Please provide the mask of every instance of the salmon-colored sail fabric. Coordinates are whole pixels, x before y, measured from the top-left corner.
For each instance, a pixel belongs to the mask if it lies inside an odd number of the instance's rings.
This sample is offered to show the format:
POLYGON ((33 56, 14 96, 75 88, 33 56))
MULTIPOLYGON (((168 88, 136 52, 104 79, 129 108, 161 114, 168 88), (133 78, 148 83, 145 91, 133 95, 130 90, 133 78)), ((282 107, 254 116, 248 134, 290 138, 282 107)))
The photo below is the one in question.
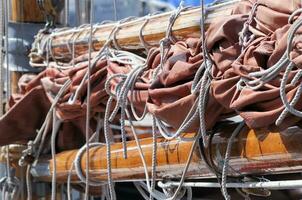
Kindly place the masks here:
MULTIPOLYGON (((64 121, 60 127, 57 142, 59 150, 71 149, 80 147, 84 142, 85 129, 87 80, 83 84, 78 96, 72 104, 69 100, 78 88, 87 70, 88 61, 79 61, 78 65, 73 69, 61 71, 54 68, 49 68, 42 72, 30 82, 24 86, 24 93, 22 98, 18 97, 17 102, 10 101, 14 103, 7 114, 0 119, 0 125, 1 133, 10 133, 1 135, 0 145, 5 145, 16 141, 34 139, 37 131, 42 125, 53 101, 55 96, 67 80, 71 80, 71 84, 63 94, 56 107, 58 117, 64 121)), ((96 114, 104 111, 108 96, 105 91, 104 86, 107 72, 106 69, 107 64, 106 60, 100 60, 91 71, 91 95, 90 97, 91 111, 90 135, 94 132, 96 127, 96 114)))
MULTIPOLYGON (((148 91, 152 82, 152 79, 153 73, 157 67, 159 65, 160 61, 159 49, 154 48, 150 50, 147 60, 146 59, 147 64, 146 69, 140 75, 136 81, 133 89, 132 90, 132 97, 130 93, 128 95, 128 100, 132 102, 136 110, 136 112, 141 114, 144 110, 146 105, 146 102, 149 96, 148 91)), ((121 65, 120 63, 114 62, 109 62, 107 67, 108 77, 109 78, 114 75, 121 74, 126 75, 130 73, 133 69, 133 66, 127 65, 121 65)), ((122 81, 120 77, 115 77, 117 78, 113 78, 110 82, 110 87, 111 93, 115 94, 117 85, 122 81)))
MULTIPOLYGON (((292 12, 301 7, 300 1, 291 1, 259 0, 257 6, 255 13, 255 18, 249 27, 250 31, 255 33, 256 37, 248 46, 236 61, 231 64, 226 71, 219 69, 217 73, 223 73, 223 78, 212 80, 212 86, 215 98, 224 106, 236 111, 244 118, 246 123, 252 128, 266 127, 274 124, 284 108, 283 104, 280 97, 280 83, 286 66, 284 66, 279 75, 255 91, 245 86, 241 91, 236 86, 241 77, 249 78, 248 74, 252 72, 262 71, 271 67, 279 60, 285 51, 287 46, 287 36, 290 25, 288 22, 289 17, 292 12)), ((301 79, 294 85, 290 84, 291 80, 298 71, 301 61, 299 63, 299 44, 301 44, 301 37, 295 37, 291 59, 298 61, 297 66, 290 74, 286 90, 287 98, 291 100, 301 83, 301 79)), ((289 113, 283 122, 281 129, 291 125, 300 120, 289 113)), ((298 101, 296 108, 301 110, 302 106, 302 101, 298 101)))
MULTIPOLYGON (((192 107, 197 97, 195 94, 191 94, 191 90, 192 82, 197 71, 201 66, 203 59, 200 40, 191 38, 183 42, 178 42, 170 48, 168 59, 164 64, 162 73, 158 76, 149 89, 149 99, 147 103, 149 111, 162 120, 175 128, 179 127, 192 107)), ((207 32, 207 49, 210 51, 211 57, 214 61, 214 65, 212 74, 216 78, 227 76, 227 70, 238 56, 240 47, 238 44, 238 33, 242 28, 247 16, 240 14, 234 15, 227 17, 216 23, 210 26, 207 32)), ((210 87, 205 114, 206 123, 208 128, 212 127, 222 115, 229 113, 230 115, 232 112, 228 106, 223 106, 217 101, 212 89, 210 87)), ((195 130, 200 126, 197 120, 188 131, 195 130)))
MULTIPOLYGON (((206 33, 206 40, 207 48, 214 63, 211 74, 213 78, 211 84, 206 112, 206 120, 208 128, 212 126, 221 116, 224 112, 231 112, 236 113, 243 117, 248 126, 252 128, 259 128, 274 125, 276 120, 284 109, 280 96, 280 81, 286 66, 282 70, 279 75, 257 90, 253 90, 247 87, 240 89, 237 84, 241 78, 248 78, 248 74, 252 72, 261 71, 274 65, 281 57, 285 51, 286 47, 288 29, 291 25, 287 23, 290 16, 296 9, 302 7, 299 1, 289 1, 261 0, 257 1, 243 1, 233 10, 233 15, 211 24, 206 33), (242 50, 242 44, 240 44, 239 37, 245 23, 248 23, 249 15, 247 15, 251 10, 252 19, 249 23, 248 34, 253 35, 254 38, 248 46, 242 50)), ((158 77, 150 88, 149 93, 148 107, 149 111, 157 116, 164 121, 176 128, 181 124, 193 104, 195 97, 190 92, 191 82, 202 60, 202 55, 199 55, 199 63, 195 66, 192 62, 198 55, 200 49, 195 50, 195 54, 192 54, 192 47, 187 43, 179 42, 171 48, 169 56, 163 71, 158 77)), ((298 66, 291 72, 286 89, 287 98, 292 99, 298 88, 301 83, 301 80, 294 85, 289 84, 298 71, 301 61, 299 47, 300 49, 301 37, 295 37, 291 58, 298 66)), ((288 114, 280 127, 284 128, 298 122, 298 118, 288 114)), ((302 109, 302 101, 298 101, 296 109, 302 109)))

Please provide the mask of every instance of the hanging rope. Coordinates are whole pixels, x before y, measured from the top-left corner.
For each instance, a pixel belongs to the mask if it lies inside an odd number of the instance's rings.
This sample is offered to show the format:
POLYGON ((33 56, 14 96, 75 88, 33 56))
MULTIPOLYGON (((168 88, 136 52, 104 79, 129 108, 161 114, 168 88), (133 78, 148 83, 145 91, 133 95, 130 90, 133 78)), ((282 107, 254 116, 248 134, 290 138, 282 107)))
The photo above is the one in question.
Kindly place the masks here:
POLYGON ((240 132, 244 126, 246 124, 243 122, 241 122, 236 128, 233 132, 228 142, 225 155, 224 162, 222 170, 221 187, 222 193, 224 197, 226 200, 230 200, 231 198, 227 191, 227 186, 226 188, 227 181, 227 177, 229 165, 230 155, 233 142, 235 138, 240 132))
POLYGON ((56 109, 53 109, 52 114, 52 125, 51 142, 51 152, 53 161, 52 182, 52 189, 51 198, 52 200, 56 200, 56 186, 57 188, 56 181, 56 145, 56 138, 57 134, 62 122, 61 120, 57 118, 56 113, 56 109))
MULTIPOLYGON (((89 160, 87 161, 86 159, 86 177, 83 176, 80 172, 79 166, 78 164, 81 159, 81 157, 82 153, 80 153, 74 161, 69 173, 68 178, 68 182, 67 186, 68 190, 68 196, 69 200, 71 198, 70 191, 70 185, 71 171, 73 170, 74 166, 78 166, 76 169, 77 174, 81 181, 82 180, 85 184, 85 196, 88 197, 87 189, 88 185, 104 185, 104 183, 97 183, 87 179, 87 174, 89 177, 89 160)), ((108 51, 107 49, 110 44, 112 41, 112 36, 117 29, 117 25, 115 28, 113 28, 106 42, 103 46, 97 53, 96 57, 92 58, 94 59, 89 58, 91 61, 90 65, 88 65, 88 68, 92 69, 100 59, 104 59, 105 58, 108 51)), ((71 104, 73 104, 77 98, 80 90, 83 86, 85 81, 90 76, 87 71, 76 91, 71 97, 68 102, 71 104)), ((88 152, 90 147, 89 142, 89 136, 87 141, 87 137, 85 147, 81 147, 81 152, 87 151, 86 152, 88 155, 85 157, 89 157, 89 152, 88 152)), ((115 195, 112 191, 112 186, 107 186, 109 187, 110 195, 112 199, 115 199, 115 195)), ((107 152, 110 151, 110 144, 109 146, 107 142, 106 143, 107 152)), ((89 98, 90 94, 88 92, 87 97, 87 103, 89 102, 89 98)), ((106 132, 105 123, 104 125, 104 133, 106 139, 106 132)), ((112 184, 111 181, 108 181, 108 185, 112 184)), ((110 176, 110 173, 108 169, 108 176, 110 176)), ((107 159, 107 162, 110 162, 110 159, 107 159)), ((87 120, 86 123, 86 128, 88 127, 87 124, 87 120)), ((96 144, 100 145, 104 144, 98 143, 96 144)), ((105 111, 105 117, 103 118, 106 118, 106 113, 105 111)), ((109 101, 110 103, 110 100, 108 100, 107 105, 109 101)), ((107 120, 104 120, 104 124, 105 122, 107 120)), ((92 37, 91 40, 89 41, 92 41, 92 37)), ((88 104, 87 107, 89 107, 88 104)), ((110 178, 107 179, 110 180, 110 178)), ((91 52, 91 47, 90 50, 91 52)), ((108 105, 106 108, 107 109, 108 105)), ((88 135, 87 133, 86 136, 88 135)))
POLYGON ((257 2, 255 2, 252 7, 251 12, 250 10, 249 16, 246 22, 244 23, 242 31, 239 34, 239 43, 241 46, 241 52, 243 52, 250 43, 255 39, 255 35, 250 32, 249 31, 249 27, 252 23, 255 15, 256 13, 257 7, 262 4, 260 4, 257 2))
MULTIPOLYGON (((69 200, 73 199, 71 197, 71 175, 73 170, 75 169, 77 176, 83 183, 89 182, 87 183, 92 186, 101 186, 106 187, 105 183, 103 182, 98 182, 91 180, 88 182, 83 172, 81 165, 81 162, 83 154, 87 151, 87 146, 86 144, 82 147, 80 148, 74 160, 68 173, 67 184, 67 194, 68 200, 69 200)), ((94 147, 100 147, 106 145, 103 143, 99 143, 99 134, 101 127, 102 121, 99 117, 98 120, 99 118, 96 131, 90 138, 89 141, 90 143, 89 148, 94 147)))
POLYGON ((87 98, 86 118, 85 129, 86 147, 87 151, 86 152, 86 173, 85 192, 85 200, 88 200, 89 196, 89 170, 90 166, 89 164, 90 160, 89 155, 89 141, 90 121, 90 105, 91 85, 90 77, 91 73, 91 62, 92 44, 93 30, 94 4, 94 0, 91 0, 90 3, 90 29, 88 53, 88 58, 87 77, 87 95, 86 100, 87 98))
MULTIPOLYGON (((122 51, 115 51, 109 50, 108 57, 108 61, 116 61, 121 64, 128 65, 132 66, 132 70, 128 75, 118 74, 108 78, 105 84, 105 88, 108 94, 109 94, 116 99, 116 105, 111 115, 108 120, 112 122, 120 109, 121 112, 120 123, 122 140, 124 152, 124 158, 128 157, 127 156, 126 142, 125 119, 125 109, 128 103, 128 94, 130 90, 134 91, 133 90, 135 82, 140 74, 144 71, 146 67, 145 60, 134 54, 128 52, 122 51), (110 83, 112 79, 117 77, 117 76, 123 79, 116 87, 116 95, 110 92, 110 83)), ((133 105, 131 105, 132 111, 134 111, 133 105)), ((144 112, 142 116, 143 118, 146 112, 144 112)), ((137 116, 137 114, 134 115, 137 116)))
MULTIPOLYGON (((205 14, 204 8, 202 7, 201 29, 202 35, 203 48, 204 60, 202 64, 199 68, 193 80, 191 91, 192 94, 196 94, 199 92, 197 99, 184 120, 177 130, 172 135, 167 129, 162 121, 156 118, 157 125, 160 132, 163 137, 169 140, 174 139, 180 137, 182 133, 184 133, 199 116, 200 123, 201 129, 201 134, 203 141, 204 146, 207 146, 205 119, 204 112, 205 114, 206 99, 211 78, 210 75, 211 70, 212 62, 208 53, 206 49, 205 40, 204 16, 205 14)), ((161 52, 161 58, 165 57, 162 50, 161 52)), ((163 58, 160 65, 162 65, 165 61, 163 58)), ((191 139, 194 140, 194 138, 191 139)))
MULTIPOLYGON (((4 73, 3 58, 3 46, 1 42, 0 47, 0 117, 2 117, 4 110, 4 82, 3 78, 4 73)), ((0 38, 3 38, 4 32, 4 8, 3 1, 1 1, 0 6, 0 38)))
POLYGON ((11 84, 11 78, 9 62, 9 30, 8 32, 9 26, 9 14, 10 16, 9 9, 9 4, 8 0, 4 0, 5 16, 5 36, 5 40, 4 45, 5 43, 5 48, 6 68, 6 101, 8 104, 11 93, 11 87, 10 82, 11 84))
MULTIPOLYGON (((19 180, 12 171, 10 160, 9 145, 5 146, 6 162, 5 168, 6 170, 6 175, 0 179, 0 187, 2 194, 2 199, 12 200, 18 198, 20 194, 20 182, 19 180)), ((9 36, 8 32, 9 26, 9 2, 6 0, 0 2, 0 37, 2 41, 4 31, 5 33, 5 38, 4 42, 5 46, 6 72, 6 104, 8 104, 11 92, 10 77, 9 56, 8 51, 9 53, 9 43, 8 45, 9 36)), ((0 49, 0 105, 0 117, 4 116, 3 115, 4 109, 4 104, 3 99, 4 101, 3 93, 4 95, 4 82, 3 77, 4 73, 3 56, 3 47, 1 42, 0 49)))

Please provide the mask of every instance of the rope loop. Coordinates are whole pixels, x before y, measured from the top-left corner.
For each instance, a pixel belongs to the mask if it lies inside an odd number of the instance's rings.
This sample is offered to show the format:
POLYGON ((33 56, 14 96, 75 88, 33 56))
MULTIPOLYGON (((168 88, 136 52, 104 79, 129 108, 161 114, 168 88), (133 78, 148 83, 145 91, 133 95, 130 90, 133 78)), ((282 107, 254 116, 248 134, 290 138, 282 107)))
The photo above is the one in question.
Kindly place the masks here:
POLYGON ((37 151, 37 147, 31 139, 27 144, 27 149, 23 150, 22 153, 22 154, 18 162, 19 166, 23 167, 29 164, 30 164, 33 159, 31 158, 35 157, 37 151))
MULTIPOLYGON (((78 177, 81 181, 81 182, 86 183, 87 181, 87 180, 83 172, 81 163, 82 157, 86 152, 87 150, 87 145, 83 145, 78 151, 75 157, 74 164, 75 170, 78 177)), ((91 186, 102 186, 106 183, 102 182, 99 182, 89 179, 88 184, 91 186)), ((90 149, 91 148, 97 147, 101 147, 105 146, 105 144, 96 142, 97 143, 89 143, 89 151, 90 149)))
POLYGON ((143 30, 148 23, 151 17, 152 16, 157 14, 161 12, 154 12, 156 13, 149 14, 145 16, 144 17, 145 21, 143 22, 141 28, 140 26, 139 35, 139 39, 141 43, 145 49, 146 53, 148 53, 150 48, 153 46, 147 42, 146 41, 144 38, 143 31, 143 30))
POLYGON ((239 45, 243 46, 242 47, 241 51, 243 52, 246 47, 255 39, 255 35, 254 35, 249 31, 249 27, 253 21, 253 19, 256 13, 257 7, 262 4, 255 2, 252 7, 251 12, 250 10, 249 16, 247 20, 243 25, 241 32, 239 32, 239 45))
POLYGON ((117 24, 115 28, 114 27, 115 31, 114 29, 112 36, 113 34, 112 41, 115 49, 120 50, 124 49, 118 44, 117 39, 117 34, 123 24, 124 23, 132 21, 138 18, 134 16, 129 16, 131 17, 128 17, 117 22, 117 24))

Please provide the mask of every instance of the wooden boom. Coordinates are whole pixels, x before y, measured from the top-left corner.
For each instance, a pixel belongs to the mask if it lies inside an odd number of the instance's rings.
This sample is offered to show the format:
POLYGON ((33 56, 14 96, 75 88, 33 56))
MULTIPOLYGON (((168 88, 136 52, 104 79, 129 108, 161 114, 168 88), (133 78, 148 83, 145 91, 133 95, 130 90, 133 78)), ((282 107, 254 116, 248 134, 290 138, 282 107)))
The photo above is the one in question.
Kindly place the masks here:
MULTIPOLYGON (((302 170, 302 148, 301 144, 302 129, 296 126, 280 132, 271 132, 267 130, 251 130, 247 128, 243 129, 234 141, 232 146, 229 175, 238 176, 246 174, 269 174, 292 173, 302 170)), ((181 174, 186 162, 193 142, 174 140, 168 141, 159 137, 157 140, 157 169, 156 171, 158 179, 169 178, 180 178, 181 174)), ((139 153, 138 149, 134 141, 127 142, 128 150, 128 158, 124 160, 122 144, 118 143, 112 144, 111 148, 112 176, 115 181, 124 181, 143 180, 145 177, 144 170, 139 153)), ((221 129, 216 130, 214 135, 211 140, 210 148, 206 149, 207 157, 211 158, 214 168, 221 172, 226 147, 231 134, 234 129, 234 125, 224 124, 221 129)), ((107 171, 106 146, 91 148, 89 152, 90 158, 90 176, 93 180, 102 181, 107 181, 107 171)), ((56 155, 57 180, 60 182, 66 182, 68 173, 77 152, 77 150, 73 150, 60 153, 56 155)), ((200 151, 196 147, 187 175, 188 178, 210 178, 214 176, 212 172, 208 170, 204 162, 201 157, 200 151)), ((40 161, 32 170, 33 177, 45 181, 51 181, 53 160, 49 160, 45 159, 40 161)), ((149 173, 151 172, 152 148, 152 142, 151 138, 141 139, 142 149, 145 157, 149 173)), ((85 153, 81 160, 81 165, 83 172, 85 171, 86 161, 85 153)), ((79 181, 74 170, 71 173, 73 182, 79 181)), ((191 137, 195 134, 186 134, 186 137, 191 137)))
MULTIPOLYGON (((128 50, 137 50, 143 48, 139 35, 140 29, 142 28, 142 34, 145 41, 152 46, 157 46, 159 42, 164 36, 169 23, 169 18, 172 12, 168 12, 152 16, 151 16, 143 28, 144 23, 146 22, 146 18, 138 18, 138 19, 120 24, 117 32, 116 33, 116 40, 119 46, 128 50)), ((74 44, 75 56, 81 55, 87 52, 89 39, 90 27, 84 27, 82 28, 70 29, 50 35, 40 33, 40 37, 37 37, 36 43, 40 46, 46 46, 45 43, 51 36, 51 55, 55 57, 58 60, 68 61, 72 58, 71 54, 71 50, 74 44)), ((180 13, 173 26, 172 32, 174 37, 175 37, 179 40, 183 40, 190 37, 200 37, 200 23, 201 9, 199 6, 180 13)), ((233 7, 240 0, 233 0, 231 1, 210 7, 207 10, 206 24, 212 23, 219 18, 230 15, 233 7)), ((93 26, 96 28, 93 32, 93 48, 97 51, 104 45, 113 29, 118 25, 115 23, 110 23, 112 24, 98 25, 93 26)), ((32 62, 41 62, 45 57, 46 53, 44 48, 43 55, 37 55, 37 49, 33 48, 31 56, 32 62)))

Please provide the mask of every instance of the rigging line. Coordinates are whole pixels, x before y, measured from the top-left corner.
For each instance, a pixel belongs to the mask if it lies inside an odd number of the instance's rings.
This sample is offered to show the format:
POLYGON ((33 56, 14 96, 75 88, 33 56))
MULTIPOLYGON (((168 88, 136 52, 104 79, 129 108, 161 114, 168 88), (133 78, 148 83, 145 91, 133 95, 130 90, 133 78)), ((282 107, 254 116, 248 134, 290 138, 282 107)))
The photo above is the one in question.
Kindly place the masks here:
MULTIPOLYGON (((82 155, 85 153, 86 149, 86 144, 84 144, 79 150, 74 159, 69 170, 68 169, 67 186, 67 196, 68 200, 71 200, 71 176, 74 169, 75 169, 76 173, 76 174, 78 177, 82 182, 86 182, 86 178, 81 167, 81 163, 82 155)), ((98 141, 98 136, 97 131, 90 137, 89 141, 97 141, 93 143, 92 144, 91 142, 89 147, 94 147, 106 145, 103 143, 96 142, 98 141)), ((95 186, 101 186, 105 184, 103 182, 99 182, 93 181, 90 180, 89 183, 90 185, 95 186)))
POLYGON ((8 24, 9 20, 8 18, 9 16, 9 8, 8 4, 9 4, 8 0, 4 0, 5 18, 4 17, 5 21, 5 48, 6 66, 6 99, 7 103, 9 102, 10 92, 10 75, 9 60, 9 56, 8 52, 9 48, 9 33, 8 29, 9 23, 8 24))
MULTIPOLYGON (((21 33, 25 33, 24 24, 25 18, 24 9, 21 9, 19 10, 21 18, 22 21, 20 25, 19 24, 21 31, 21 33)), ((25 45, 26 43, 25 36, 22 36, 21 39, 21 44, 22 48, 29 48, 25 45)), ((20 0, 21 4, 21 8, 25 7, 24 6, 24 0, 20 0)), ((21 71, 19 69, 19 66, 21 70, 23 73, 22 67, 23 66, 17 65, 18 69, 17 67, 17 71, 21 71)), ((17 46, 19 46, 18 44, 17 46)))
POLYGON ((1 38, 0 47, 0 118, 3 114, 4 108, 3 104, 4 96, 4 82, 3 78, 4 73, 3 58, 3 45, 2 41, 4 30, 3 21, 4 15, 3 6, 3 1, 1 1, 0 4, 0 40, 1 38))
POLYGON ((91 61, 92 47, 93 27, 94 7, 94 0, 91 0, 90 3, 90 33, 89 38, 88 57, 87 76, 87 93, 86 102, 87 100, 86 117, 85 135, 86 137, 86 173, 85 192, 85 200, 88 200, 89 198, 89 172, 90 168, 89 170, 90 165, 89 164, 90 160, 89 155, 89 142, 90 122, 90 105, 91 83, 90 77, 91 73, 91 61))
POLYGON ((31 166, 32 168, 31 164, 27 166, 26 171, 26 182, 27 196, 27 200, 32 200, 32 188, 31 175, 30 170, 31 172, 31 166))
POLYGON ((128 157, 127 156, 126 138, 125 123, 125 109, 128 104, 128 96, 129 90, 132 90, 136 81, 137 77, 140 73, 145 67, 145 60, 141 58, 140 58, 142 62, 138 62, 140 61, 135 59, 140 57, 136 56, 133 56, 133 54, 131 54, 120 51, 116 51, 121 54, 118 55, 114 55, 114 52, 110 54, 114 58, 109 58, 109 60, 119 60, 118 56, 123 57, 124 55, 127 60, 123 61, 121 58, 119 62, 124 64, 128 63, 132 65, 132 69, 118 85, 122 85, 120 87, 116 87, 116 98, 117 102, 115 108, 112 113, 114 114, 108 119, 111 121, 113 120, 119 109, 120 111, 121 109, 120 117, 121 129, 122 140, 124 152, 124 158, 128 157), (122 54, 124 53, 125 55, 122 54))
POLYGON ((107 167, 107 173, 108 183, 109 195, 111 200, 115 200, 116 198, 116 191, 115 193, 112 177, 111 158, 111 146, 110 133, 109 122, 110 112, 112 104, 113 98, 114 97, 110 96, 107 102, 106 107, 104 119, 104 134, 106 145, 106 149, 107 167))
MULTIPOLYGON (((156 76, 163 67, 164 62, 166 62, 168 52, 164 52, 165 46, 168 46, 170 49, 170 43, 174 41, 171 41, 171 33, 173 24, 180 12, 185 9, 187 9, 183 7, 183 2, 182 0, 179 7, 170 17, 168 28, 166 32, 166 37, 160 41, 160 52, 161 58, 159 66, 157 68, 153 74, 153 79, 154 81, 156 76)), ((167 139, 173 139, 180 136, 181 133, 186 130, 197 117, 198 115, 198 110, 193 110, 193 108, 191 108, 185 119, 181 125, 177 130, 176 133, 171 136, 170 134, 163 132, 167 132, 164 123, 161 122, 161 120, 156 118, 157 124, 158 122, 158 127, 161 134, 161 135, 167 139)), ((195 103, 193 104, 196 104, 196 100, 195 103)))
POLYGON ((118 18, 117 13, 117 7, 116 0, 111 0, 113 1, 114 13, 114 21, 117 21, 118 18))
MULTIPOLYGON (((8 39, 9 35, 8 34, 8 23, 9 11, 8 0, 6 0, 4 1, 5 17, 5 22, 4 26, 5 32, 5 48, 6 66, 6 104, 8 104, 10 95, 10 75, 9 60, 8 47, 9 49, 8 39)), ((11 179, 11 178, 9 154, 9 147, 7 144, 6 149, 6 175, 9 182, 13 181, 11 179)), ((0 38, 1 40, 2 42, 2 38, 0 38)))
POLYGON ((53 161, 53 165, 52 182, 52 187, 51 198, 52 200, 56 200, 56 164, 56 137, 62 121, 61 120, 57 118, 56 113, 56 109, 54 108, 52 112, 52 125, 51 142, 51 152, 53 161))
POLYGON ((240 132, 244 126, 245 124, 245 122, 241 122, 236 128, 232 134, 228 142, 226 151, 225 156, 222 172, 221 185, 221 190, 223 195, 226 200, 230 200, 231 198, 227 191, 227 185, 226 187, 227 181, 227 176, 229 165, 230 156, 231 152, 232 145, 235 138, 240 132))
MULTIPOLYGON (((106 42, 105 43, 100 49, 97 53, 97 54, 93 59, 91 66, 92 67, 94 67, 100 59, 104 59, 104 55, 107 53, 107 49, 110 44, 112 41, 112 36, 114 33, 118 28, 118 27, 119 22, 111 31, 106 42)), ((78 87, 73 95, 71 95, 70 99, 68 101, 69 104, 74 104, 79 94, 80 90, 83 86, 87 78, 88 72, 86 72, 78 87)))
POLYGON ((170 196, 172 197, 167 198, 163 198, 161 193, 154 191, 151 189, 149 175, 147 166, 146 162, 139 139, 137 136, 136 131, 133 124, 129 113, 126 107, 125 111, 127 116, 129 120, 130 126, 133 133, 141 159, 144 169, 146 178, 147 190, 154 198, 164 200, 173 200, 179 197, 178 196, 178 195, 182 188, 182 183, 184 182, 186 174, 193 156, 195 148, 198 142, 200 133, 197 134, 194 141, 192 145, 188 156, 187 161, 185 166, 181 177, 180 184, 175 191, 173 195, 170 196))
POLYGON ((69 7, 70 3, 69 0, 65 0, 65 14, 64 12, 65 16, 65 26, 66 26, 70 25, 68 24, 69 18, 69 7))
MULTIPOLYGON (((0 118, 3 114, 3 82, 3 68, 2 51, 2 43, 1 41, 0 54, 0 72, 0 90, 0 107, 1 111, 0 112, 0 118)), ((2 12, 0 13, 1 17, 0 26, 1 26, 0 31, 0 36, 2 42, 3 34, 3 22, 2 24, 3 16, 3 5, 1 0, 0 10, 2 12)), ((7 155, 6 170, 7 170, 6 175, 8 175, 9 163, 9 155, 7 155)), ((8 152, 8 147, 6 147, 6 151, 8 152)), ((4 193, 4 190, 1 191, 4 193)))
MULTIPOLYGON (((107 103, 104 120, 104 133, 106 141, 107 156, 108 179, 108 186, 110 195, 112 199, 115 199, 115 192, 113 186, 111 175, 111 170, 110 165, 111 167, 110 159, 109 160, 108 158, 110 158, 110 144, 109 137, 110 134, 108 128, 109 130, 109 126, 106 125, 107 120, 106 119, 109 118, 109 114, 108 103, 111 105, 110 100, 111 102, 110 97, 109 99, 107 102, 107 103)), ((113 28, 106 42, 103 46, 98 52, 96 58, 95 56, 93 60, 92 64, 93 63, 92 67, 97 64, 97 61, 104 58, 104 54, 107 53, 107 49, 109 44, 111 43, 112 39, 111 40, 112 35, 117 28, 117 26, 114 28, 113 28)), ((78 88, 78 89, 82 87, 87 77, 88 74, 87 71, 81 82, 78 88)), ((75 95, 74 101, 77 97, 77 91, 76 91, 74 97, 75 95)), ((68 103, 72 103, 72 98, 71 101, 68 103)))
MULTIPOLYGON (((156 179, 156 175, 157 157, 157 142, 156 125, 156 121, 154 116, 152 116, 152 140, 153 144, 152 159, 152 163, 151 180, 151 191, 152 193, 155 189, 156 179)), ((151 193, 150 194, 149 196, 150 200, 153 200, 153 197, 151 193)))
MULTIPOLYGON (((85 177, 84 172, 83 174, 84 169, 82 169, 81 163, 84 152, 87 151, 86 144, 79 149, 76 155, 72 166, 74 166, 76 173, 81 182, 83 182, 83 183, 87 182, 87 178, 85 177)), ((88 184, 95 187, 99 186, 103 186, 104 184, 104 182, 100 181, 90 180, 88 184)), ((91 143, 90 143, 89 147, 92 148, 98 147, 102 147, 106 144, 103 143, 95 142, 91 143)), ((89 140, 90 142, 95 139, 96 134, 94 134, 89 140)))
MULTIPOLYGON (((201 84, 197 83, 196 86, 200 86, 198 106, 200 126, 201 135, 202 139, 202 144, 204 144, 199 147, 203 148, 207 147, 207 142, 208 144, 207 137, 206 126, 205 115, 205 111, 207 103, 207 95, 205 94, 209 94, 209 85, 212 78, 211 75, 211 70, 213 63, 209 54, 206 43, 205 22, 205 14, 204 0, 200 0, 201 6, 201 12, 202 10, 201 19, 201 38, 202 42, 203 62, 201 68, 204 68, 204 70, 200 83, 201 84)), ((195 74, 200 78, 200 74, 195 74)), ((194 80, 195 82, 195 78, 194 76, 194 80)))
POLYGON ((10 181, 11 178, 10 165, 9 150, 9 145, 6 145, 5 150, 6 148, 6 175, 9 180, 10 182, 11 180, 10 181))
MULTIPOLYGON (((302 24, 302 22, 301 18, 298 18, 291 26, 288 31, 287 41, 287 45, 286 50, 282 56, 274 65, 267 69, 261 71, 253 72, 249 73, 248 77, 253 80, 250 80, 241 78, 245 85, 246 86, 251 89, 256 90, 261 87, 266 83, 275 78, 286 65, 287 67, 290 63, 290 56, 289 54, 292 48, 292 42, 294 38, 296 32, 302 24), (252 79, 255 78, 255 80, 252 79)), ((302 9, 298 9, 289 17, 289 21, 290 20, 298 13, 302 11, 302 9)))
POLYGON ((37 161, 41 152, 46 139, 48 129, 52 115, 52 112, 63 93, 67 90, 72 81, 68 80, 67 80, 61 88, 56 96, 53 101, 50 107, 43 123, 41 127, 38 131, 34 140, 35 141, 29 141, 27 145, 27 149, 23 150, 21 158, 19 160, 19 164, 20 166, 24 166, 26 164, 25 160, 28 155, 34 156, 34 159, 33 164, 36 164, 37 161), (35 149, 38 148, 38 150, 35 149), (39 147, 36 146, 38 145, 39 147))
POLYGON ((194 152, 194 151, 199 139, 200 133, 197 134, 199 135, 197 135, 195 140, 194 140, 189 153, 186 164, 184 169, 180 180, 179 185, 176 190, 172 197, 169 198, 169 200, 174 200, 177 196, 177 195, 180 191, 185 180, 186 175, 190 165, 194 152))
POLYGON ((132 129, 133 136, 135 140, 136 144, 141 160, 144 170, 146 181, 147 186, 147 190, 150 194, 151 195, 157 199, 163 199, 163 198, 162 194, 154 191, 152 191, 150 184, 150 180, 149 176, 148 169, 146 161, 141 145, 140 141, 138 137, 130 116, 129 112, 128 111, 126 107, 125 112, 129 120, 131 131, 132 129))
POLYGON ((74 162, 73 162, 68 172, 67 183, 67 200, 72 200, 71 184, 71 174, 74 168, 74 162))

